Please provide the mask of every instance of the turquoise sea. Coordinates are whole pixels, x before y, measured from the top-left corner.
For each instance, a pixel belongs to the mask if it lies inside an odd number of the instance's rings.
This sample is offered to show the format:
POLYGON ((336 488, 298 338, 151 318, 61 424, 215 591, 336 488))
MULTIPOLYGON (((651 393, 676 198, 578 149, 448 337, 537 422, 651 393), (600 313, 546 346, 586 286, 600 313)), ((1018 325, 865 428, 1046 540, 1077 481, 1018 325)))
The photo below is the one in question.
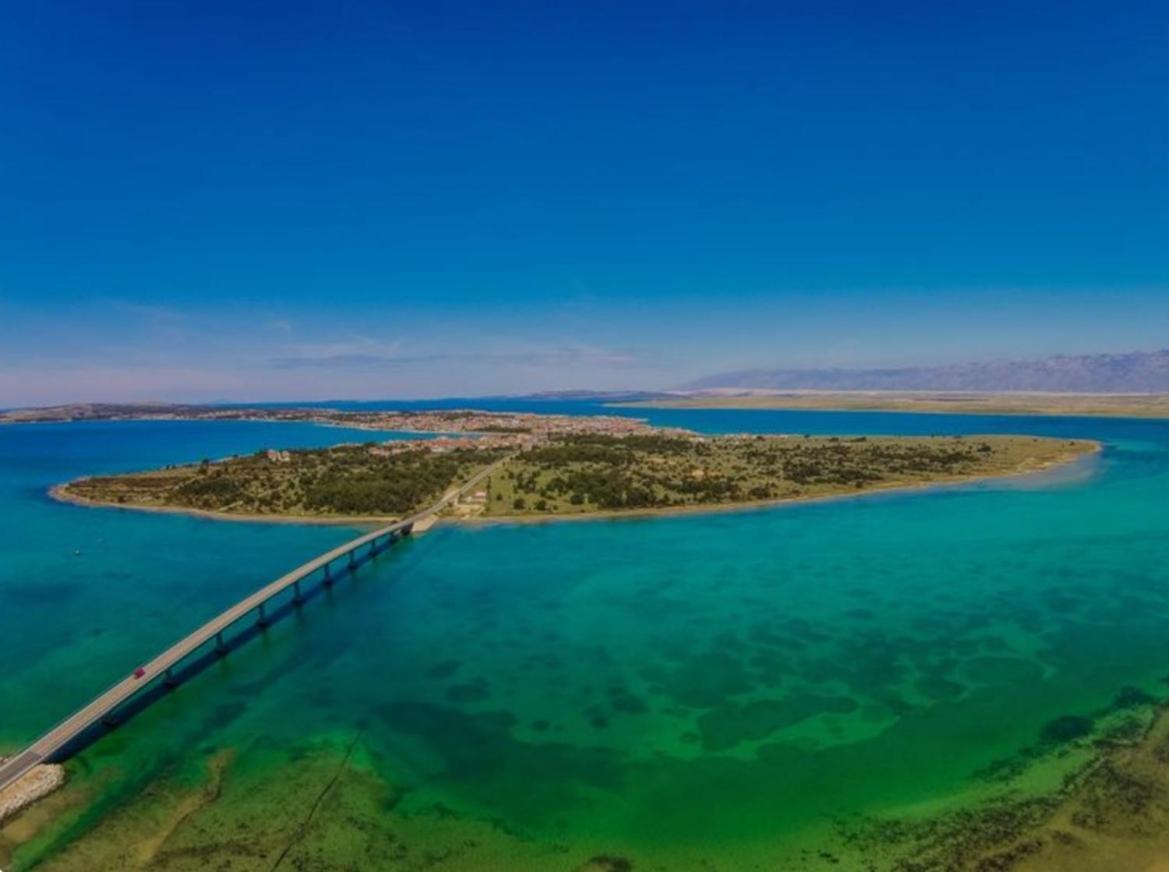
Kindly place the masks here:
MULTIPOLYGON (((715 432, 880 433, 1029 433, 1100 439, 1102 455, 1041 477, 708 516, 436 529, 396 548, 89 748, 70 763, 71 781, 49 816, 0 831, 0 865, 5 869, 199 868, 576 869, 691 869, 860 868, 849 851, 864 852, 877 869, 900 848, 870 841, 880 823, 926 820, 1012 795, 1048 792, 1080 758, 1084 736, 1163 693, 1169 665, 1165 628, 1169 613, 1169 423, 1125 420, 881 414, 653 410, 643 413, 657 423, 715 432)), ((370 436, 308 425, 166 422, 0 427, 0 753, 15 749, 173 639, 260 584, 354 533, 340 528, 235 523, 60 505, 44 496, 48 486, 77 475, 370 436)), ((599 411, 589 404, 540 404, 544 411, 599 411)))

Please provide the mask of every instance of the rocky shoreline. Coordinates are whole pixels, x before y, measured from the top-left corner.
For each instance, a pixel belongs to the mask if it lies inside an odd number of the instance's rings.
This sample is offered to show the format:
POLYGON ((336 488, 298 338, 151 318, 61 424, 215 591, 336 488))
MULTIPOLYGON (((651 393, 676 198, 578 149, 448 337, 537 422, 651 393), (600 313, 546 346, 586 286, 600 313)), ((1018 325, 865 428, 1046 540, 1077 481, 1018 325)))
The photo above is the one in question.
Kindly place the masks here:
MULTIPOLYGON (((57 764, 39 764, 13 783, 0 791, 0 823, 16 815, 40 799, 60 788, 66 781, 65 767, 57 764)), ((6 758, 0 758, 1 764, 6 758)))

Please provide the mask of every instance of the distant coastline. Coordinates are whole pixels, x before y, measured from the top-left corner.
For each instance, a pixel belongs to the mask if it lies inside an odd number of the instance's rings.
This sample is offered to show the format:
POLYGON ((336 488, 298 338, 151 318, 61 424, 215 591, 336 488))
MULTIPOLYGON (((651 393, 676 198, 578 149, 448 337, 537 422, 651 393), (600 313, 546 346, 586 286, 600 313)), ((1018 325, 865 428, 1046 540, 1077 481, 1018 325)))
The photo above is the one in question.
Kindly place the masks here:
POLYGON ((1142 418, 1155 419, 1169 418, 1169 394, 1094 394, 1027 392, 893 391, 743 391, 678 395, 674 398, 606 404, 613 408, 650 409, 831 411, 850 412, 902 412, 936 414, 982 414, 986 415, 1142 418))

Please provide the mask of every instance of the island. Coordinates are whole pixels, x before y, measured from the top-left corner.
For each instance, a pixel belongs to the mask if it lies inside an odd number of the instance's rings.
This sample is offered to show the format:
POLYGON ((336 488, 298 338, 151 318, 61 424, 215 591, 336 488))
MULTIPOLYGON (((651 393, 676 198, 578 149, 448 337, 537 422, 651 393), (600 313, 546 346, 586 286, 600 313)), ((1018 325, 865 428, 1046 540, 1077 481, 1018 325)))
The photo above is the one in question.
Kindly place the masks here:
MULTIPOLYGON (((949 483, 1035 472, 1097 451, 1094 441, 999 435, 907 437, 772 435, 704 435, 676 428, 659 428, 635 419, 606 416, 560 416, 464 411, 409 414, 412 424, 460 429, 457 435, 344 444, 311 450, 264 449, 253 454, 124 474, 80 478, 53 488, 55 498, 82 504, 210 514, 224 518, 340 522, 397 520, 452 494, 477 473, 491 470, 477 487, 449 500, 442 516, 459 520, 522 520, 707 511, 949 483)), ((348 422, 344 412, 328 412, 328 423, 348 422)))

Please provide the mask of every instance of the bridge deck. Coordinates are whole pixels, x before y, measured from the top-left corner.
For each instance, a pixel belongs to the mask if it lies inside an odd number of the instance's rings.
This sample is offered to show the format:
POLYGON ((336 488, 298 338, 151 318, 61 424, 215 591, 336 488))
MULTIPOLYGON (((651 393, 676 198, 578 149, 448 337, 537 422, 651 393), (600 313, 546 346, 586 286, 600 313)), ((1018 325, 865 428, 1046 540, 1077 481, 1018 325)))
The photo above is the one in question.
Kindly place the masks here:
POLYGON ((380 539, 412 529, 413 525, 429 518, 485 479, 508 459, 504 458, 483 469, 456 490, 449 492, 429 508, 394 523, 351 540, 299 566, 230 607, 143 665, 144 674, 140 677, 130 676, 118 682, 0 766, 0 791, 14 782, 38 764, 50 758, 88 729, 200 648, 215 639, 219 634, 285 590, 336 560, 380 539))

